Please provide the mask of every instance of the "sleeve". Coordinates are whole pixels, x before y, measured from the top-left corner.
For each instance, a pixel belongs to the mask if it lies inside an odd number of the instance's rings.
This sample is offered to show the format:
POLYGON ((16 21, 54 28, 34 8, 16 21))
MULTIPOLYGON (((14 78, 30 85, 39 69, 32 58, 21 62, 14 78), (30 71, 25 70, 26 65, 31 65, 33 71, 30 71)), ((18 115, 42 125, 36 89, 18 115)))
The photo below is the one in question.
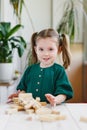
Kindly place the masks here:
POLYGON ((60 68, 60 70, 57 74, 56 82, 55 86, 55 90, 54 94, 55 96, 60 94, 64 94, 68 97, 67 98, 66 100, 67 100, 73 97, 73 90, 70 82, 69 81, 65 71, 63 67, 61 70, 60 68))
POLYGON ((25 91, 26 93, 27 89, 26 82, 27 76, 29 72, 31 67, 28 67, 23 74, 19 83, 17 87, 17 90, 25 91))

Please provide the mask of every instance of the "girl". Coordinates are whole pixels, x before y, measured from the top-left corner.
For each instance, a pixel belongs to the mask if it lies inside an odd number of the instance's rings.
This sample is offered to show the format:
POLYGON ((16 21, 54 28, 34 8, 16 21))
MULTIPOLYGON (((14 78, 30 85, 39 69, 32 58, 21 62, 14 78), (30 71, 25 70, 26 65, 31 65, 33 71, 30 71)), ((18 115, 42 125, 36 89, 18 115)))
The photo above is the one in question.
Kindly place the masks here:
POLYGON ((34 33, 31 38, 32 52, 32 59, 34 64, 30 66, 26 69, 18 86, 17 87, 18 92, 16 94, 12 94, 9 98, 13 98, 15 96, 19 96, 17 95, 21 92, 19 91, 24 91, 27 93, 32 93, 32 94, 34 98, 39 97, 40 97, 41 101, 45 101, 50 103, 51 105, 60 104, 66 100, 67 100, 73 97, 73 92, 72 87, 69 81, 65 71, 70 64, 70 59, 69 44, 67 38, 65 34, 60 35, 53 29, 47 29, 43 30, 38 33, 34 33), (56 63, 57 55, 61 53, 62 54, 63 64, 63 66, 60 65, 56 63))

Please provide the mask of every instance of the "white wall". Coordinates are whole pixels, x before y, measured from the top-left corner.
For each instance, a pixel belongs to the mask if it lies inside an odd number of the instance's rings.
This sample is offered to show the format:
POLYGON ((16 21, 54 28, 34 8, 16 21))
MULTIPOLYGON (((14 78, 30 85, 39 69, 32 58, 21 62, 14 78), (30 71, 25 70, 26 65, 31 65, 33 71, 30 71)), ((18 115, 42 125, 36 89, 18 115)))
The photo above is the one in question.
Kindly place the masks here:
POLYGON ((30 19, 28 16, 27 11, 26 13, 26 9, 24 6, 23 11, 22 18, 22 22, 24 26, 24 31, 22 32, 25 37, 26 37, 27 41, 29 41, 29 37, 30 39, 32 33, 34 32, 32 31, 40 31, 41 30, 45 28, 51 27, 51 0, 25 0, 25 3, 28 10, 28 14, 29 13, 33 23, 34 29, 34 30, 33 29, 31 24, 30 19))

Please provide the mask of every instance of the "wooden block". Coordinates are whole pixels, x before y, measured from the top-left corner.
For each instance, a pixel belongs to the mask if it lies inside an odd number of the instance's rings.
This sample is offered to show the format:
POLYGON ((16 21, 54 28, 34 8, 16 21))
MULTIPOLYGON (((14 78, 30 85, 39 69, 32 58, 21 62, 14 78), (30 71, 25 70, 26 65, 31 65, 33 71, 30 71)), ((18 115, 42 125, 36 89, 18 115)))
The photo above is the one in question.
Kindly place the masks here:
POLYGON ((5 113, 6 114, 11 114, 9 115, 16 113, 18 111, 17 108, 10 108, 6 110, 5 113))
POLYGON ((46 106, 48 104, 45 102, 40 102, 40 103, 42 106, 46 106))
POLYGON ((41 121, 47 122, 51 122, 59 120, 65 120, 66 118, 66 116, 62 115, 49 114, 41 114, 43 115, 38 115, 38 119, 41 121))
POLYGON ((87 123, 87 117, 80 117, 80 121, 85 122, 87 123))

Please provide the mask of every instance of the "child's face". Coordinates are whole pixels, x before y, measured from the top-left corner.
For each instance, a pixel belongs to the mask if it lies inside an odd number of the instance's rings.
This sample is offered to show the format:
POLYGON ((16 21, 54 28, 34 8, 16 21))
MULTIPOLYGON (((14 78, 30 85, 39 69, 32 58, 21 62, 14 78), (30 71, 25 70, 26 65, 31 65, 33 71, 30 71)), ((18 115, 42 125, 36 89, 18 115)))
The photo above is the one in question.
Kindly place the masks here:
POLYGON ((55 38, 44 38, 42 39, 43 38, 37 40, 35 49, 39 62, 40 60, 41 66, 43 66, 44 67, 52 65, 55 61, 57 57, 58 51, 57 39, 55 38))

